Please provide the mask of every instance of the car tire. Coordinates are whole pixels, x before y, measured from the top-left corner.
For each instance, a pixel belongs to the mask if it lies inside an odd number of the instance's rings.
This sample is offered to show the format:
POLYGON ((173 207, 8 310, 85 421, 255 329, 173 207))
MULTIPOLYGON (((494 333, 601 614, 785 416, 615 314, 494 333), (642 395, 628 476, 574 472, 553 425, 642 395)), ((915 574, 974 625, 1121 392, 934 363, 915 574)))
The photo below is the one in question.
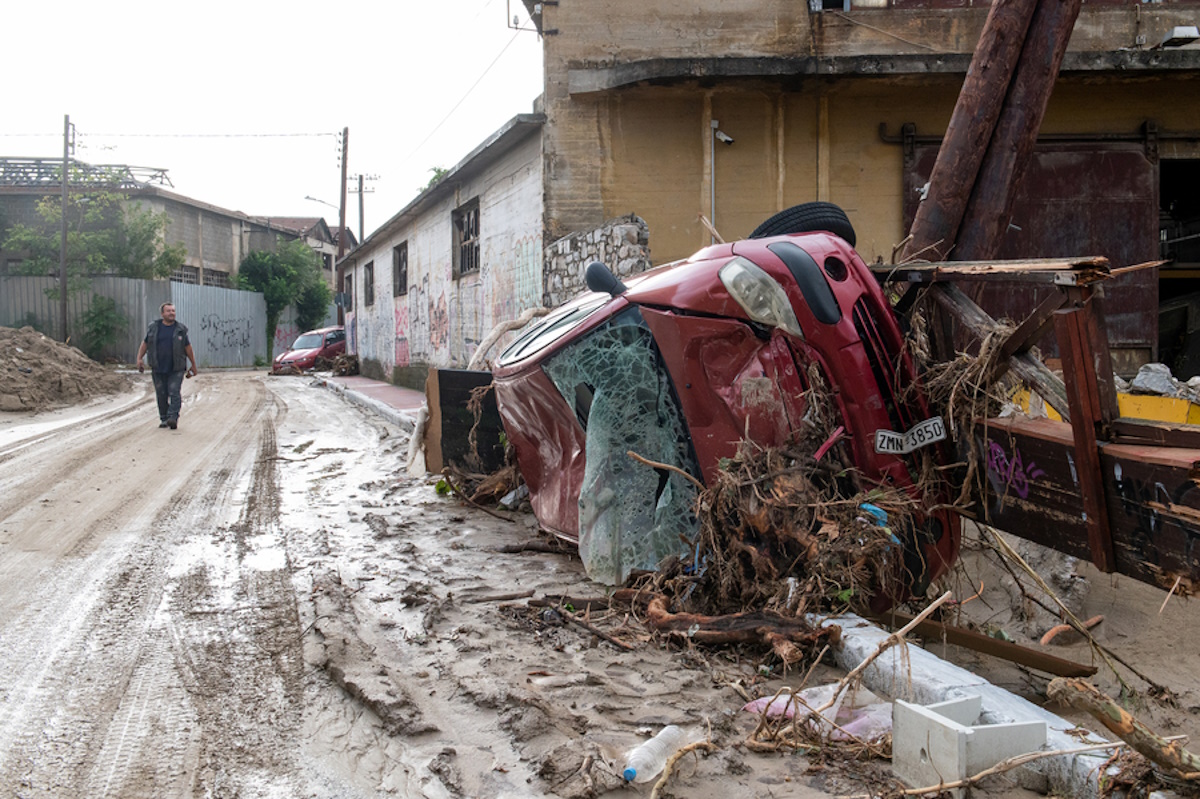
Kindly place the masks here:
POLYGON ((844 211, 838 206, 827 202, 815 201, 793 206, 772 216, 762 223, 749 236, 753 239, 786 234, 826 231, 842 238, 852 246, 856 245, 856 236, 853 226, 844 211))

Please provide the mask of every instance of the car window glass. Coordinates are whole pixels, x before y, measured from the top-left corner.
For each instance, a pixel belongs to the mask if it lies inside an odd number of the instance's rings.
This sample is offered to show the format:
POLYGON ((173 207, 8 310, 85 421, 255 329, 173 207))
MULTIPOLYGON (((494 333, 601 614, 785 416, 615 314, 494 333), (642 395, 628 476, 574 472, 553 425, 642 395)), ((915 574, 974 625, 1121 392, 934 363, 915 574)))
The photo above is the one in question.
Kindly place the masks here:
POLYGON ((585 427, 585 472, 579 500, 579 551, 590 579, 609 585, 622 584, 633 569, 654 569, 667 556, 684 554, 680 540, 694 537, 697 521, 692 511, 696 495, 696 487, 679 473, 646 466, 628 457, 629 449, 650 460, 675 466, 693 475, 699 474, 679 404, 651 333, 637 308, 630 308, 548 358, 543 369, 585 427))
POLYGON ((291 348, 297 350, 306 349, 313 349, 321 347, 322 343, 322 338, 320 334, 313 334, 305 334, 297 338, 291 348))
POLYGON ((606 295, 590 296, 579 304, 570 304, 553 312, 521 335, 501 353, 499 362, 502 366, 512 363, 537 353, 560 339, 581 323, 594 311, 606 303, 611 298, 606 295))

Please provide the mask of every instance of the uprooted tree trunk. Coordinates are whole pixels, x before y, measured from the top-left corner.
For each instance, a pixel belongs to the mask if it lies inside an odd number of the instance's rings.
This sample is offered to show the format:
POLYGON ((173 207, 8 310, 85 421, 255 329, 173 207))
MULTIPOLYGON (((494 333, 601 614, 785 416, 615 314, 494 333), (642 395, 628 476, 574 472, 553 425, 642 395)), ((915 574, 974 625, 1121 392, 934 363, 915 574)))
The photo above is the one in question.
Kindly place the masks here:
POLYGON ((1122 708, 1112 699, 1086 681, 1076 678, 1056 678, 1050 682, 1047 693, 1050 699, 1089 713, 1110 731, 1128 743, 1133 749, 1155 763, 1178 775, 1193 779, 1200 775, 1200 757, 1182 748, 1177 741, 1170 741, 1156 734, 1122 708))

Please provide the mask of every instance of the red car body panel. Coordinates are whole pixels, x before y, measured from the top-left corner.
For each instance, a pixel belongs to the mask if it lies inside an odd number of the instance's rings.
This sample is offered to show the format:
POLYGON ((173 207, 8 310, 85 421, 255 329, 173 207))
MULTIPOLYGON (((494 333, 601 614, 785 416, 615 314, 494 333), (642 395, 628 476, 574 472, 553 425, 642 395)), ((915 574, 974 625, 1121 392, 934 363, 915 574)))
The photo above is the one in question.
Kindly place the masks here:
MULTIPOLYGON (((734 455, 744 437, 764 446, 781 446, 798 427, 806 409, 807 369, 814 364, 832 393, 856 467, 867 482, 895 486, 919 498, 905 456, 875 452, 875 430, 904 432, 931 415, 921 393, 904 391, 917 380, 912 362, 904 348, 903 336, 877 281, 847 241, 828 233, 806 233, 747 240, 705 248, 687 260, 661 267, 629 280, 625 292, 599 306, 541 349, 518 342, 506 350, 493 374, 501 416, 530 489, 531 501, 540 524, 573 541, 579 532, 578 500, 586 459, 584 430, 576 412, 542 370, 544 362, 631 305, 638 307, 673 384, 701 474, 708 483, 715 478, 721 459, 734 455), (751 261, 781 285, 804 334, 803 338, 752 321, 717 275, 736 255, 751 261)), ((958 517, 945 510, 916 520, 915 543, 905 557, 911 571, 923 573, 922 584, 944 573, 958 555, 959 529, 958 517)), ((583 310, 600 295, 589 295, 568 305, 583 310)), ((952 459, 944 442, 937 453, 945 464, 952 459)))
POLYGON ((317 335, 321 336, 322 347, 296 349, 290 348, 276 356, 274 364, 276 369, 288 366, 293 366, 299 369, 312 369, 318 357, 322 357, 331 360, 344 353, 346 346, 344 328, 340 326, 332 326, 306 332, 297 338, 297 342, 304 337, 317 335))

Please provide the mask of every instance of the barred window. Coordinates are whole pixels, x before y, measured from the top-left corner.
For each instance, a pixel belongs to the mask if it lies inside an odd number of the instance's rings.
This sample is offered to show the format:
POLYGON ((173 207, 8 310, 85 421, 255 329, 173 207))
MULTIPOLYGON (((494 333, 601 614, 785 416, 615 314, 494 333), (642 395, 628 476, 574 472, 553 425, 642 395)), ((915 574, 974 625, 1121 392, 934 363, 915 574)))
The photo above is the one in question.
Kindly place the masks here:
POLYGON ((363 284, 364 304, 367 306, 373 306, 375 295, 375 283, 373 262, 365 265, 363 272, 363 284))
POLYGON ((229 273, 220 271, 206 269, 203 274, 203 285, 227 288, 232 288, 233 284, 229 273))
POLYGON ((404 242, 393 248, 393 297, 408 294, 408 251, 407 242, 404 242))
POLYGON ((452 212, 452 217, 454 241, 453 246, 453 276, 457 278, 480 270, 480 216, 479 201, 477 197, 452 212))
POLYGON ((195 285, 200 283, 200 271, 198 267, 183 265, 174 270, 170 276, 170 280, 172 281, 195 285))

